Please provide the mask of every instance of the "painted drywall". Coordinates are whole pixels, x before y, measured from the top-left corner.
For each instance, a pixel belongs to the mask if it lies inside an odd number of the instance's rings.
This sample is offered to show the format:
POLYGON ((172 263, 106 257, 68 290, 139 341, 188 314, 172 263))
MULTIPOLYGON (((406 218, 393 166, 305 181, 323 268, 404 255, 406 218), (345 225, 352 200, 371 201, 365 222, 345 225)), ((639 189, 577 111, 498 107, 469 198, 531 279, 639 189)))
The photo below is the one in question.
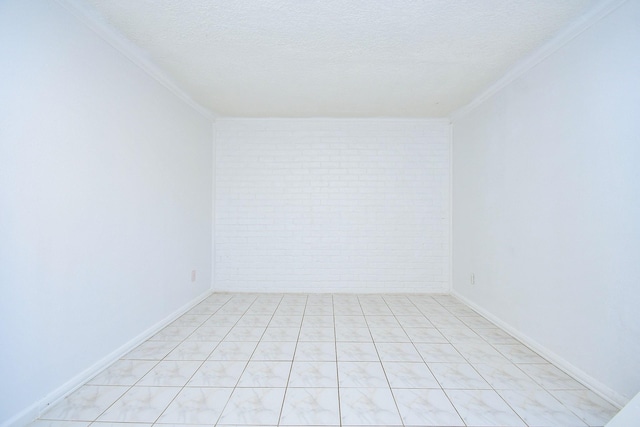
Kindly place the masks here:
POLYGON ((389 120, 217 119, 216 124, 216 158, 215 285, 217 290, 313 292, 446 292, 449 288, 449 145, 450 129, 448 120, 389 120))
POLYGON ((621 404, 640 390, 638 359, 640 352, 640 182, 640 119, 640 57, 637 50, 640 45, 640 2, 628 1, 472 110, 453 118, 453 290, 541 346, 597 389, 621 404), (471 285, 471 274, 475 274, 475 285, 471 285))
POLYGON ((72 16, 56 2, 7 0, 0 4, 0 206, 0 424, 29 408, 74 377, 210 288, 211 281, 212 133, 210 120, 187 105, 72 16), (191 282, 191 270, 198 270, 196 283, 191 282))

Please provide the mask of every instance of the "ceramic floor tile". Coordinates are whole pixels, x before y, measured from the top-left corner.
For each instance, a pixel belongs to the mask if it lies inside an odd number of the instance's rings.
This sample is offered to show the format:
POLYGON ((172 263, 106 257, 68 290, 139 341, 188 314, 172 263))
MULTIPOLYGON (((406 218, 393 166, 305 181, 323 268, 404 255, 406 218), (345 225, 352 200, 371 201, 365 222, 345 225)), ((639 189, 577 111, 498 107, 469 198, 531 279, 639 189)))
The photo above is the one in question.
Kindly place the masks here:
POLYGON ((420 362, 416 363, 410 362, 383 362, 383 367, 391 387, 392 388, 440 388, 439 384, 425 363, 420 362))
POLYGON ((235 360, 240 361, 245 360, 245 361, 249 360, 254 351, 257 346, 257 342, 221 342, 211 354, 208 360, 235 360))
POLYGON ((505 402, 494 390, 447 390, 446 393, 461 417, 468 426, 508 426, 512 427, 519 426, 526 426, 522 420, 505 402))
POLYGON ((261 338, 266 329, 267 328, 263 326, 259 327, 241 326, 234 326, 225 337, 223 341, 228 342, 243 342, 260 341, 261 338))
POLYGON ((464 426, 464 423, 447 397, 442 390, 436 389, 394 389, 393 392, 403 421, 405 426, 464 426))
POLYGON ((474 328, 474 331, 479 335, 486 341, 492 344, 520 344, 517 340, 503 330, 496 328, 474 328))
POLYGON ((271 425, 276 426, 278 422, 283 402, 285 392, 285 388, 236 388, 232 394, 218 422, 218 425, 255 425, 260 426, 271 425))
POLYGON ((296 342, 300 333, 300 327, 281 327, 269 326, 266 330, 263 336, 261 341, 286 342, 296 342))
POLYGON ((378 351, 381 361, 398 362, 423 362, 422 358, 412 343, 376 343, 376 347, 378 351))
POLYGON ((238 327, 266 327, 269 323, 271 319, 272 315, 252 315, 246 314, 240 318, 236 325, 238 327))
POLYGON ((280 315, 276 313, 271 320, 268 326, 269 328, 274 327, 300 328, 302 324, 303 315, 280 315))
POLYGON ((257 346, 250 360, 261 360, 288 361, 293 360, 293 356, 296 348, 296 342, 277 342, 261 341, 257 346))
POLYGON ((343 425, 356 426, 397 425, 403 425, 392 395, 390 389, 386 388, 346 388, 340 390, 340 400, 341 420, 343 425))
POLYGON ((429 363, 428 366, 438 381, 444 389, 491 389, 489 385, 470 364, 440 363, 429 363))
POLYGON ((465 363, 466 361, 462 355, 450 344, 440 344, 420 343, 416 343, 415 346, 424 361, 428 363, 465 363))
POLYGON ((535 381, 546 389, 549 390, 561 390, 570 389, 577 390, 584 389, 584 386, 556 367, 550 364, 522 364, 518 367, 531 377, 535 381))
POLYGON ((294 358, 297 361, 336 361, 336 351, 334 343, 326 342, 298 342, 294 358))
POLYGON ((338 388, 289 388, 286 393, 279 425, 284 426, 309 426, 338 425, 340 422, 340 415, 338 401, 338 388))
POLYGON ((455 298, 447 295, 249 294, 213 294, 98 375, 29 426, 36 427, 190 427, 216 426, 273 427, 280 426, 367 427, 462 426, 536 426, 602 426, 617 413, 616 408, 455 298))
POLYGON ((540 364, 547 363, 547 361, 524 345, 520 344, 497 344, 493 346, 513 363, 519 364, 530 363, 540 364))
POLYGON ((200 366, 203 363, 199 361, 161 361, 138 382, 137 385, 146 386, 181 386, 185 385, 200 366))
POLYGON ((326 305, 320 306, 314 305, 311 305, 307 306, 305 311, 305 315, 328 315, 332 316, 334 314, 333 307, 332 305, 326 305))
MULTIPOLYGON (((123 423, 115 422, 103 422, 97 421, 89 425, 92 427, 152 427, 153 424, 149 423, 139 423, 121 422, 123 423)), ((170 425, 164 425, 161 427, 173 427, 170 425)), ((183 426, 178 426, 181 427, 183 426)))
POLYGON ((373 343, 363 342, 359 342, 355 343, 351 342, 339 342, 336 344, 337 348, 337 353, 338 361, 380 361, 376 348, 373 343))
POLYGON ((233 390, 232 388, 185 388, 180 392, 163 413, 157 423, 201 424, 206 424, 213 425, 217 421, 233 390))
POLYGON ((447 339, 435 328, 421 327, 412 327, 404 329, 410 338, 412 342, 417 343, 449 343, 447 339))
POLYGON ((373 327, 388 328, 400 328, 400 325, 396 317, 391 315, 387 316, 381 316, 369 315, 365 317, 368 327, 373 328, 373 327))
POLYGON ((408 336, 402 328, 398 327, 370 327, 371 334, 375 343, 382 343, 386 342, 390 343, 401 342, 411 342, 408 336))
POLYGON ((237 383, 247 364, 245 361, 214 361, 210 360, 204 362, 195 373, 187 384, 188 387, 234 387, 237 383))
POLYGON ((336 341, 345 342, 374 342, 370 332, 368 328, 349 327, 341 326, 336 326, 336 341))
POLYGON ((590 390, 558 390, 549 392, 566 407, 572 411, 576 415, 590 426, 603 426, 615 416, 619 410, 615 407, 600 397, 590 390))
POLYGON ((438 327, 439 331, 448 339, 448 341, 454 344, 457 343, 473 343, 471 342, 485 343, 484 339, 471 329, 465 326, 460 327, 438 327))
POLYGON ((545 390, 532 390, 522 391, 504 390, 498 392, 502 397, 510 406, 525 422, 528 426, 556 426, 571 427, 586 426, 586 424, 575 415, 566 407, 545 390))
POLYGON ((474 364, 474 367, 492 387, 497 390, 526 390, 539 389, 542 387, 534 381, 514 364, 495 365, 489 364, 474 364))
POLYGON ((237 387, 286 387, 288 380, 292 364, 291 362, 269 361, 250 361, 247 365, 238 383, 237 387))
POLYGON ((166 408, 180 390, 180 387, 151 387, 135 386, 130 389, 107 410, 99 418, 100 421, 122 422, 154 422, 166 408))
POLYGON ((210 318, 210 316, 205 314, 184 314, 173 322, 172 321, 171 326, 197 326, 195 327, 201 326, 204 322, 210 318))
POLYGON ((161 360, 176 347, 180 343, 176 342, 152 341, 146 341, 124 356, 123 359, 148 360, 154 360, 158 361, 161 360))
POLYGON ((509 364, 512 363, 492 346, 490 344, 482 342, 457 342, 452 344, 464 358, 470 363, 481 363, 504 364, 509 364))
POLYGON ((331 387, 335 388, 338 386, 337 377, 337 368, 335 362, 294 362, 291 370, 288 387, 331 387))
POLYGON ((302 324, 302 328, 311 327, 334 327, 334 320, 333 316, 317 315, 308 315, 305 313, 302 324))
POLYGON ((299 339, 300 341, 331 342, 335 342, 335 333, 333 327, 309 327, 303 326, 301 330, 299 339))
POLYGON ((338 362, 338 371, 339 387, 346 387, 369 388, 376 387, 384 387, 388 388, 389 386, 385 373, 380 362, 338 362))
POLYGON ((136 360, 119 360, 90 380, 87 384, 98 385, 133 385, 151 370, 158 362, 154 361, 136 360))
POLYGON ((102 386, 86 385, 71 394, 44 414, 41 418, 51 420, 86 421, 92 421, 124 394, 129 388, 125 386, 102 386))
POLYGON ((368 326, 364 316, 362 315, 335 315, 335 323, 336 327, 344 327, 363 328, 367 328, 368 326))
POLYGON ((433 327, 433 326, 424 315, 408 315, 404 314, 397 316, 398 321, 403 328, 416 328, 433 327))
POLYGON ((206 360, 219 343, 218 342, 198 341, 186 341, 181 343, 165 357, 165 360, 190 360, 194 361, 201 360, 199 361, 206 360))
POLYGON ((69 421, 47 420, 37 420, 27 425, 27 427, 87 427, 91 424, 89 422, 79 421, 69 421))
POLYGON ((212 326, 205 324, 194 331, 185 341, 194 341, 217 342, 222 341, 232 328, 229 326, 212 326))

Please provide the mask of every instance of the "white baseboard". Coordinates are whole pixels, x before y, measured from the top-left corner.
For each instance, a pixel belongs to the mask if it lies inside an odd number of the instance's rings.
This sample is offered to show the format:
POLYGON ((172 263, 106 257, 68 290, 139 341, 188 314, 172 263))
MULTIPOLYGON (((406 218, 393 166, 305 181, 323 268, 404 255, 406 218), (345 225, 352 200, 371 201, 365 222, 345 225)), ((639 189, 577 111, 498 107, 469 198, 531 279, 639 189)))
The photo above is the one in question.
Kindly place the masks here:
POLYGON ((50 407, 54 405, 79 388, 96 375, 149 338, 159 332, 163 328, 212 294, 212 290, 207 290, 206 292, 176 310, 166 317, 89 367, 75 376, 59 387, 52 391, 42 399, 34 403, 12 417, 0 424, 0 427, 22 427, 30 423, 39 417, 50 407))
POLYGON ((495 324, 509 333, 524 344, 558 367, 604 399, 618 408, 622 408, 629 400, 586 373, 568 361, 521 332, 456 291, 452 290, 451 295, 455 297, 495 324))

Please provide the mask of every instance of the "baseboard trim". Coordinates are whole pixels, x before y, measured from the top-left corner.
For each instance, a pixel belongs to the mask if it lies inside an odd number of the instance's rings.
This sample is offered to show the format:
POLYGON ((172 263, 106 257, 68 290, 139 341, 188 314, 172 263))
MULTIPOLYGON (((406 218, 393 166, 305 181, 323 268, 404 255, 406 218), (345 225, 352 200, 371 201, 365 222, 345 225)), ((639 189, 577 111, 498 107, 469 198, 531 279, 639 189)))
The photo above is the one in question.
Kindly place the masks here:
POLYGON ((212 294, 211 289, 207 291, 179 308, 163 319, 147 329, 129 341, 72 378, 51 392, 42 399, 34 403, 12 417, 0 424, 0 427, 22 427, 35 420, 39 417, 50 407, 56 404, 83 385, 96 375, 116 361, 155 334, 189 310, 212 294))
POLYGON ((618 408, 624 407, 629 400, 624 397, 588 374, 565 359, 528 336, 521 332, 456 291, 452 291, 451 295, 455 297, 498 326, 513 336, 527 346, 587 387, 604 399, 618 408))

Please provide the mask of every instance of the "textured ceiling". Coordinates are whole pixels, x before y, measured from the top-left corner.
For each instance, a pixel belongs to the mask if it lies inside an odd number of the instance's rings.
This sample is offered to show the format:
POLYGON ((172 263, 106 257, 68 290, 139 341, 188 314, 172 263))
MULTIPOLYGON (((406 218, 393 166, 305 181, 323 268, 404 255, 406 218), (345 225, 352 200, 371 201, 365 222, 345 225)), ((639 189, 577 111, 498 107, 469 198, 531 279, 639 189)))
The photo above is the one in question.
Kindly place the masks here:
POLYGON ((444 117, 471 101, 473 97, 504 74, 510 66, 549 39, 563 27, 589 10, 599 0, 295 0, 78 0, 148 53, 149 57, 198 103, 218 114, 243 117, 444 117))

